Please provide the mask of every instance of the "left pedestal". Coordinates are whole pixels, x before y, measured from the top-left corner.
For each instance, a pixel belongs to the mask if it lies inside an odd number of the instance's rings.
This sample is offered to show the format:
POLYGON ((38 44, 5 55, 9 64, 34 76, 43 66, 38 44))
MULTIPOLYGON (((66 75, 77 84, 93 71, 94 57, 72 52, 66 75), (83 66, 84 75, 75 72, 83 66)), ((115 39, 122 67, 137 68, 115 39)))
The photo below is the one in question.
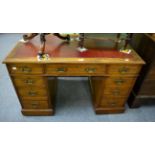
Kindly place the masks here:
POLYGON ((44 115, 53 115, 54 113, 54 104, 53 106, 54 100, 54 96, 56 85, 56 78, 51 78, 49 81, 48 78, 43 74, 44 70, 44 66, 43 65, 27 64, 8 64, 7 66, 13 83, 20 102, 21 104, 22 110, 22 114, 27 116, 30 115, 30 116, 35 115, 39 115, 37 116, 44 115), (53 89, 51 90, 49 91, 49 89, 53 89), (49 83, 50 81, 50 85, 49 83))

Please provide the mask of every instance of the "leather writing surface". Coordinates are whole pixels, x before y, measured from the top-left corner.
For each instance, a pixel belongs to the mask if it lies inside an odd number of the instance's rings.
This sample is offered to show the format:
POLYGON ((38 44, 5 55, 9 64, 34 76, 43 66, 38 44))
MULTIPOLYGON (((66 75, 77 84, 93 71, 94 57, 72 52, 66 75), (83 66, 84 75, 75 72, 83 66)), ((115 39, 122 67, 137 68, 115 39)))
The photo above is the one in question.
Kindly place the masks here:
MULTIPOLYGON (((46 44, 45 49, 46 53, 48 53, 50 57, 73 58, 131 58, 133 57, 129 54, 122 53, 117 50, 113 49, 96 49, 94 48, 86 50, 88 51, 83 52, 79 52, 77 49, 78 45, 77 42, 72 42, 69 44, 51 35, 49 35, 46 40, 46 44)), ((40 42, 38 36, 27 43, 19 43, 15 48, 16 52, 14 53, 13 57, 19 58, 23 58, 36 57, 39 50, 40 44, 40 42)))

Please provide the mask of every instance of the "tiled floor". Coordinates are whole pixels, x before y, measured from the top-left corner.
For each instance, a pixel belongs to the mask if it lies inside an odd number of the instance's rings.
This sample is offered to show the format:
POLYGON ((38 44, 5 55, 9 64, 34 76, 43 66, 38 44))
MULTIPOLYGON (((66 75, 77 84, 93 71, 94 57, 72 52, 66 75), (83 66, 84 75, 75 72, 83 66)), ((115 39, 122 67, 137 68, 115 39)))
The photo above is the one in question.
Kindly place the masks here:
MULTIPOLYGON (((0 63, 0 117, 0 121, 14 121, 12 122, 19 121, 46 121, 60 121, 65 122, 72 121, 85 122, 90 121, 95 122, 100 121, 98 122, 106 121, 111 122, 115 122, 130 121, 128 122, 137 121, 155 121, 155 104, 145 105, 138 109, 130 109, 126 105, 127 109, 124 114, 104 115, 95 115, 92 106, 91 100, 91 96, 89 91, 89 87, 88 83, 87 78, 61 78, 58 83, 58 90, 56 98, 56 116, 44 116, 40 117, 40 116, 35 117, 29 116, 23 116, 20 111, 20 105, 18 100, 11 82, 8 75, 5 65, 0 63)), ((22 34, 0 34, 0 62, 2 61, 14 46, 19 39, 21 38, 22 34)))

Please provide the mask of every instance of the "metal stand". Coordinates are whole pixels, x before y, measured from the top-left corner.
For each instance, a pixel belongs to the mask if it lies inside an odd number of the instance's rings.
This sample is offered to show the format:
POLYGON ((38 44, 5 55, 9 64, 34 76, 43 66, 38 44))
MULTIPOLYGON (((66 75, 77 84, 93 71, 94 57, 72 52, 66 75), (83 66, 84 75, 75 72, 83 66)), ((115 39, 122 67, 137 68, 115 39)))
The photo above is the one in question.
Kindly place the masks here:
POLYGON ((87 50, 84 46, 85 34, 84 33, 80 33, 79 40, 78 51, 83 52, 87 50))

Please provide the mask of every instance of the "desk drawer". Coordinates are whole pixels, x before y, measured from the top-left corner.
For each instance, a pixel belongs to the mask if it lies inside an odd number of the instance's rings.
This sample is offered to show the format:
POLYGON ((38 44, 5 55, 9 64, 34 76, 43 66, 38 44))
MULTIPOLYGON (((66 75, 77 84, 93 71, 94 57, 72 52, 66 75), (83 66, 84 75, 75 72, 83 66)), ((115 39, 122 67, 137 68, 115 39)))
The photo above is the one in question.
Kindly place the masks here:
POLYGON ((49 107, 48 101, 43 101, 33 100, 29 101, 31 100, 23 100, 22 102, 23 108, 28 109, 48 109, 49 107))
POLYGON ((28 87, 31 86, 45 87, 45 79, 43 77, 39 77, 25 76, 27 77, 23 76, 25 77, 13 77, 13 82, 14 80, 15 85, 20 87, 23 86, 27 87, 28 85, 28 87))
POLYGON ((109 108, 120 107, 124 107, 126 100, 126 98, 116 97, 111 96, 109 95, 110 96, 105 96, 103 97, 101 102, 99 106, 100 107, 109 108))
POLYGON ((138 75, 139 72, 141 68, 141 66, 137 65, 109 65, 108 68, 108 74, 113 75, 119 75, 123 76, 128 75, 138 75))
POLYGON ((104 90, 104 94, 107 95, 111 95, 115 97, 125 96, 123 97, 125 97, 129 95, 129 93, 130 89, 128 88, 126 88, 122 89, 124 88, 112 87, 106 87, 104 90))
POLYGON ((11 74, 43 74, 43 66, 40 64, 10 64, 9 63, 8 68, 11 74))
POLYGON ((104 94, 107 94, 115 96, 115 97, 120 96, 125 96, 129 95, 129 92, 133 86, 135 82, 135 78, 130 77, 132 78, 130 78, 116 77, 110 77, 106 79, 105 82, 104 90, 104 94))
POLYGON ((105 65, 97 65, 81 64, 77 65, 72 64, 71 66, 71 64, 67 65, 63 64, 48 64, 50 65, 46 65, 46 74, 50 74, 60 76, 58 75, 66 76, 70 76, 68 75, 72 76, 76 75, 80 76, 84 75, 82 76, 100 75, 105 75, 105 65))
POLYGON ((48 95, 46 89, 44 88, 39 88, 39 89, 36 87, 32 87, 34 88, 19 88, 18 91, 19 94, 22 99, 33 99, 44 100, 48 99, 48 95))
POLYGON ((105 83, 106 87, 110 87, 110 86, 114 87, 123 88, 127 88, 131 87, 134 83, 136 79, 131 77, 131 78, 117 77, 110 77, 106 79, 105 83))

